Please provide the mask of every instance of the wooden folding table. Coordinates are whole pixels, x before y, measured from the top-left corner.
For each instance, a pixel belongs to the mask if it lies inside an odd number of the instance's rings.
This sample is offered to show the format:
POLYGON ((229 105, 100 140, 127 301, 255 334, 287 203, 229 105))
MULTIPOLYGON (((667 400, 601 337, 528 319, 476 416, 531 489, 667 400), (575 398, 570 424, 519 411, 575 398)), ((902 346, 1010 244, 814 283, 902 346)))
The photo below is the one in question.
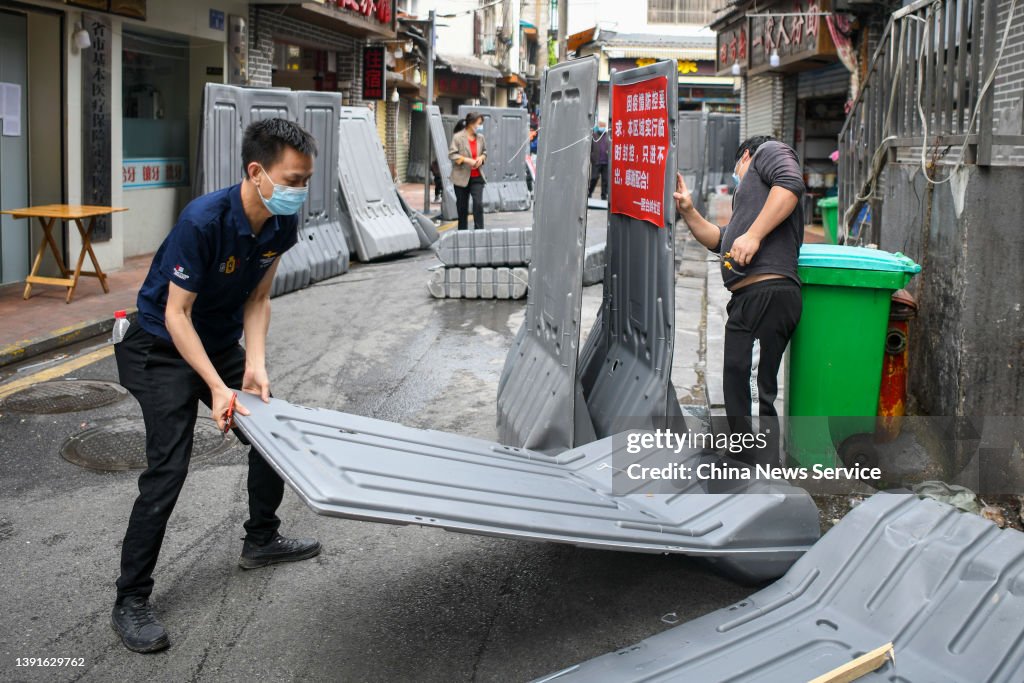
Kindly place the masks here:
POLYGON ((105 274, 99 264, 91 245, 91 237, 96 217, 128 210, 124 208, 84 205, 71 205, 55 204, 0 211, 18 218, 38 218, 44 234, 44 238, 39 247, 30 273, 27 277, 23 298, 28 300, 33 284, 47 284, 67 287, 66 303, 70 303, 79 280, 80 276, 96 277, 101 283, 104 293, 109 292, 105 274), (81 236, 82 244, 76 267, 72 275, 66 266, 52 234, 53 226, 57 220, 74 221, 81 236), (37 274, 48 244, 63 277, 59 278, 41 276, 37 274), (82 266, 87 252, 92 262, 95 271, 82 271, 82 266), (85 218, 89 218, 88 228, 81 221, 85 218))

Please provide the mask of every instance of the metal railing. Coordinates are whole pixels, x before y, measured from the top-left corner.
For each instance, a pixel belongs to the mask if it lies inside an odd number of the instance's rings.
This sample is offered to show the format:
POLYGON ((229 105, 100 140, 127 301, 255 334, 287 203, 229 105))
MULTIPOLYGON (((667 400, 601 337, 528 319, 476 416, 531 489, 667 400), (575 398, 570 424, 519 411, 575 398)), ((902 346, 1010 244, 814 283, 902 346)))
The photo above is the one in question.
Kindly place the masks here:
POLYGON ((868 67, 865 79, 839 136, 839 191, 840 231, 846 234, 857 227, 864 204, 871 206, 871 235, 857 235, 868 241, 878 242, 880 227, 878 217, 881 199, 876 192, 882 168, 900 152, 917 151, 924 166, 931 168, 942 159, 985 165, 991 163, 993 144, 1022 144, 1021 136, 993 136, 993 72, 1002 27, 996 25, 997 7, 996 0, 920 0, 893 13, 868 67))

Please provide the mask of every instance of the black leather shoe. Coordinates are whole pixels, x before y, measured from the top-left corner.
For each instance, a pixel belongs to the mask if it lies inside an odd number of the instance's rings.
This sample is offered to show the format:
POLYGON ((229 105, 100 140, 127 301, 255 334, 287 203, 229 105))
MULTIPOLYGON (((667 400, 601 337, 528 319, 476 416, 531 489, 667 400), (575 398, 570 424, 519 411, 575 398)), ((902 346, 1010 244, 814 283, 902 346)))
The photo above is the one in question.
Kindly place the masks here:
POLYGON ((314 539, 305 538, 297 539, 289 539, 275 533, 274 538, 266 544, 259 546, 252 544, 249 540, 245 540, 238 565, 244 569, 253 569, 267 566, 272 564, 304 560, 311 558, 319 554, 321 550, 321 544, 314 539))
POLYGON ((127 649, 140 653, 151 653, 166 649, 170 644, 167 632, 157 619, 147 599, 140 597, 128 597, 121 603, 114 606, 111 617, 111 625, 127 649))

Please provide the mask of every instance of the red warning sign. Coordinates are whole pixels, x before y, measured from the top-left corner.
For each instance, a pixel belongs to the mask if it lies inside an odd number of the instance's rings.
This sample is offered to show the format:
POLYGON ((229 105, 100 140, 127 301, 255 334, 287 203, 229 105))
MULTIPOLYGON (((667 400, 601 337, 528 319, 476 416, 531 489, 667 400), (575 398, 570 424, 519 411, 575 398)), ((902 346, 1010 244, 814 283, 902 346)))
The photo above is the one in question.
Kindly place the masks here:
POLYGON ((611 132, 613 143, 611 165, 612 188, 610 210, 663 227, 665 222, 664 187, 670 142, 669 137, 668 107, 666 102, 667 78, 662 76, 631 84, 615 85, 613 91, 611 132))

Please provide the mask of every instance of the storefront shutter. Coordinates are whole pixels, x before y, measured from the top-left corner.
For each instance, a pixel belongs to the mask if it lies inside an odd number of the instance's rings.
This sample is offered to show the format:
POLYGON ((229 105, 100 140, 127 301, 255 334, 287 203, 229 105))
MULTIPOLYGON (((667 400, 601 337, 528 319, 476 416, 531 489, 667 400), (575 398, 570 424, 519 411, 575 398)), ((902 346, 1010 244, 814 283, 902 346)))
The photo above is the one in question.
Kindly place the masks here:
POLYGON ((745 97, 744 106, 745 110, 743 114, 746 125, 744 137, 749 137, 759 135, 773 135, 775 131, 773 129, 773 113, 775 82, 775 78, 771 76, 755 76, 746 78, 745 97))
POLYGON ((842 96, 847 94, 849 87, 850 72, 840 63, 817 69, 803 72, 798 75, 797 97, 801 99, 813 97, 834 96, 842 96))

